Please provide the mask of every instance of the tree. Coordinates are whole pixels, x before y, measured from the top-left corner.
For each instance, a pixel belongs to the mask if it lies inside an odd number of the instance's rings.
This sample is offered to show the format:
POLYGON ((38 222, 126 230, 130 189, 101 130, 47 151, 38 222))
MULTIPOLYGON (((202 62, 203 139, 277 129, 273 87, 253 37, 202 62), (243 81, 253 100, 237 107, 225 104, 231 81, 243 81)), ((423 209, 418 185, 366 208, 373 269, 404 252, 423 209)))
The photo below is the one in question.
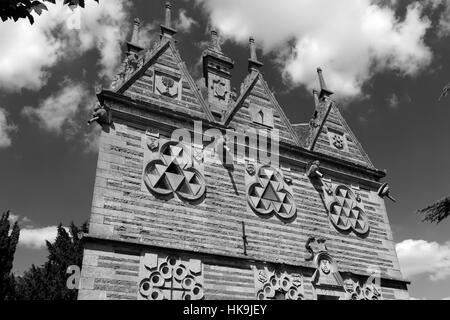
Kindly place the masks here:
POLYGON ((424 215, 423 221, 427 221, 432 223, 436 223, 438 224, 447 218, 450 214, 450 197, 447 197, 425 208, 418 211, 419 213, 424 215))
POLYGON ((68 289, 66 284, 68 276, 66 273, 68 267, 75 264, 81 268, 83 255, 83 250, 80 233, 85 233, 89 230, 86 222, 79 228, 72 222, 69 228, 69 234, 61 224, 58 227, 58 233, 54 243, 47 242, 47 248, 49 253, 47 262, 41 268, 34 265, 21 277, 16 277, 16 294, 15 298, 18 300, 73 300, 77 298, 77 290, 72 290, 68 289))
MULTIPOLYGON (((445 197, 447 198, 442 199, 435 203, 425 208, 417 211, 418 213, 424 215, 423 221, 427 221, 431 223, 436 223, 438 224, 450 216, 450 197, 445 197)), ((438 101, 445 97, 449 94, 450 90, 450 84, 447 84, 443 89, 438 101)))
POLYGON ((12 270, 14 256, 19 238, 20 233, 20 229, 17 222, 15 222, 11 230, 10 225, 9 218, 10 212, 8 211, 2 214, 0 221, 0 301, 7 299, 10 299, 13 294, 14 284, 14 278, 11 273, 11 268, 12 270))
MULTIPOLYGON (((33 0, 1 0, 0 5, 0 17, 4 22, 8 19, 13 19, 15 22, 19 19, 28 18, 31 24, 35 23, 32 14, 33 12, 38 13, 36 14, 41 15, 44 10, 48 10, 44 2, 49 2, 55 4, 56 0, 43 0, 39 1, 33 0)), ((85 4, 85 0, 64 0, 64 5, 67 5, 72 8, 79 7, 77 6, 84 8, 85 4)), ((98 3, 100 0, 93 0, 98 3)))

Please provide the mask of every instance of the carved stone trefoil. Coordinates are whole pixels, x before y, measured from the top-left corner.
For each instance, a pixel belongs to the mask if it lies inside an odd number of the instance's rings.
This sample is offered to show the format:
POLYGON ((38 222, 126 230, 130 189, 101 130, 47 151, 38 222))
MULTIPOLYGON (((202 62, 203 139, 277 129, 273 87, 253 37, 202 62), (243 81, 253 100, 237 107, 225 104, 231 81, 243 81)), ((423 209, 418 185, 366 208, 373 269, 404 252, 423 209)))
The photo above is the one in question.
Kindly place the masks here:
POLYGON ((326 198, 328 212, 330 220, 337 229, 341 231, 353 231, 359 235, 363 235, 367 233, 370 228, 367 216, 360 203, 361 202, 361 198, 355 194, 355 192, 345 185, 337 185, 332 189, 328 183, 324 187, 324 194, 326 198))
POLYGON ((193 167, 191 156, 184 144, 171 141, 161 146, 159 159, 151 160, 145 168, 144 175, 144 182, 148 189, 156 195, 167 196, 175 194, 180 198, 187 201, 196 201, 204 196, 206 189, 206 185, 203 175, 193 167))
POLYGON ((296 211, 296 206, 291 191, 289 191, 289 187, 285 182, 282 174, 277 170, 269 166, 261 166, 253 178, 254 182, 248 185, 247 194, 248 203, 254 211, 262 215, 276 214, 278 216, 282 219, 291 219, 295 217, 296 211))

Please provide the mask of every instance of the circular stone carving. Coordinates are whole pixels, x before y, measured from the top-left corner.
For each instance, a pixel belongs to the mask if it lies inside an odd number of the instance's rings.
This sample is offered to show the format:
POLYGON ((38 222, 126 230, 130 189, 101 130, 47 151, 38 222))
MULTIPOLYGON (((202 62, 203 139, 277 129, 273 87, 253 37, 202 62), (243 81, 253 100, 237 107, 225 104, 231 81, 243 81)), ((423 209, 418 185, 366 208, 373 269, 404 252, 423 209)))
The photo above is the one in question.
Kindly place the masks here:
POLYGON ((256 212, 263 215, 276 214, 283 219, 289 219, 293 218, 296 212, 296 206, 292 194, 285 189, 285 183, 281 174, 273 168, 269 166, 263 166, 258 171, 257 177, 257 182, 249 185, 247 192, 248 202, 251 208, 256 212))
POLYGON ((283 297, 288 300, 303 300, 303 286, 302 279, 297 275, 291 275, 285 272, 283 273, 277 273, 273 274, 257 293, 256 296, 258 300, 273 300, 278 298, 283 297))
POLYGON ((361 235, 366 234, 369 230, 369 225, 367 217, 363 209, 359 207, 357 199, 354 192, 349 187, 342 185, 336 187, 334 194, 334 200, 330 203, 329 210, 329 216, 331 221, 336 228, 342 231, 352 230, 361 235))
POLYGON ((192 167, 192 162, 190 153, 183 144, 171 141, 163 145, 160 152, 160 158, 149 162, 145 169, 144 177, 144 181, 148 189, 158 195, 167 196, 172 194, 176 194, 185 201, 195 201, 200 199, 204 194, 206 189, 206 185, 202 174, 192 167))

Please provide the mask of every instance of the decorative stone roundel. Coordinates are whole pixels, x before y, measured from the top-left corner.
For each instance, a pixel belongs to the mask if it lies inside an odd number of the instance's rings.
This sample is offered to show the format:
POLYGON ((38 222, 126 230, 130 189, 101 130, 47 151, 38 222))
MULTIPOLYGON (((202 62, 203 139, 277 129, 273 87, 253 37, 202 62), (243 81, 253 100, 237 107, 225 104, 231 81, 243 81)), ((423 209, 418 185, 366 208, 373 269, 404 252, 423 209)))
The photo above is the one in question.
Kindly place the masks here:
POLYGON ((381 290, 377 286, 372 283, 368 284, 365 284, 361 287, 360 283, 354 281, 351 279, 346 279, 344 282, 344 288, 346 292, 346 298, 349 300, 378 300, 382 299, 381 290))
POLYGON ((149 275, 140 282, 139 288, 139 292, 142 297, 149 300, 173 300, 177 299, 188 300, 199 300, 203 298, 203 288, 195 273, 179 259, 169 256, 164 262, 159 264, 149 275))
POLYGON ((259 169, 257 176, 257 182, 249 185, 248 190, 248 202, 251 208, 259 214, 266 215, 274 213, 284 219, 289 219, 295 216, 296 211, 296 207, 291 193, 285 189, 285 183, 283 178, 278 171, 269 166, 264 166, 259 169))
POLYGON ((291 275, 286 272, 282 273, 278 272, 270 274, 269 275, 263 271, 260 271, 259 277, 259 281, 263 287, 257 292, 257 300, 274 300, 278 299, 283 300, 304 300, 303 287, 303 281, 301 275, 291 275))
POLYGON ((171 141, 162 146, 160 152, 160 159, 153 160, 146 166, 144 176, 144 181, 148 189, 159 195, 166 195, 176 194, 181 198, 188 201, 194 201, 199 199, 204 195, 206 187, 204 179, 200 172, 192 167, 192 163, 191 156, 185 146, 179 143, 171 141))
POLYGON ((334 199, 329 206, 329 216, 331 221, 336 228, 343 231, 352 230, 359 234, 366 234, 369 230, 369 225, 367 217, 363 209, 359 207, 359 203, 355 194, 351 189, 343 185, 338 185, 334 191, 334 199))

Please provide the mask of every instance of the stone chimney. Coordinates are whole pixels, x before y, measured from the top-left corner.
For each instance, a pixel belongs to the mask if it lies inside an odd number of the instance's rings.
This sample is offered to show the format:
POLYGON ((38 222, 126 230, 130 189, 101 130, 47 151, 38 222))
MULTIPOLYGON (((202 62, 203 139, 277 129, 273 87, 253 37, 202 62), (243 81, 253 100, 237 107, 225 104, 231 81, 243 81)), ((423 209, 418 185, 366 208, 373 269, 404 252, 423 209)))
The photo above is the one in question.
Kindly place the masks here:
POLYGON ((223 53, 221 48, 219 35, 216 29, 211 28, 210 38, 210 42, 207 49, 203 53, 203 74, 208 95, 208 102, 215 118, 219 120, 228 108, 230 99, 232 95, 231 88, 231 71, 234 66, 234 61, 223 53))
POLYGON ((144 49, 140 46, 140 42, 139 35, 141 23, 139 19, 140 18, 135 18, 134 21, 133 30, 131 39, 127 44, 127 50, 128 54, 138 53, 139 52, 143 50, 144 49))
POLYGON ((177 32, 176 30, 172 28, 171 12, 172 6, 170 2, 166 2, 165 7, 165 18, 164 25, 160 25, 161 31, 161 40, 165 37, 171 39, 177 32))

